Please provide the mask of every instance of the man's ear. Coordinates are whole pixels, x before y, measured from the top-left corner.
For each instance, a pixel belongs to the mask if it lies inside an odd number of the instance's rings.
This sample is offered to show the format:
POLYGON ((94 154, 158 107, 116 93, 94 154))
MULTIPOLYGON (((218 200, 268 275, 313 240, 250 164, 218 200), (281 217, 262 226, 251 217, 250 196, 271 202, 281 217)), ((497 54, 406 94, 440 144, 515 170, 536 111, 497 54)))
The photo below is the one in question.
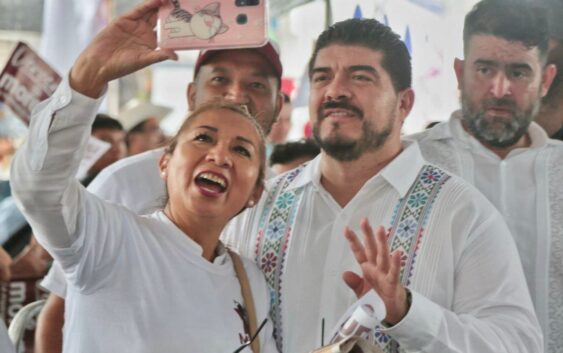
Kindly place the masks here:
POLYGON ((167 169, 171 154, 167 152, 165 152, 160 158, 159 163, 159 167, 161 178, 164 180, 166 180, 167 176, 167 169))
POLYGON ((272 125, 276 122, 279 116, 279 114, 283 106, 284 102, 284 97, 281 91, 279 91, 276 96, 276 99, 274 113, 274 117, 271 124, 272 125))
POLYGON ((188 110, 192 112, 195 108, 196 88, 196 83, 191 81, 188 85, 187 90, 187 94, 188 110))
POLYGON ((547 64, 542 73, 541 94, 543 98, 547 93, 557 73, 557 67, 553 64, 547 64))
POLYGON ((409 87, 399 93, 399 117, 402 124, 409 114, 414 104, 415 98, 414 90, 409 87))
POLYGON ((464 64, 465 64, 464 60, 458 59, 460 58, 455 58, 454 63, 454 72, 455 72, 458 84, 458 90, 462 90, 463 84, 463 80, 464 64))

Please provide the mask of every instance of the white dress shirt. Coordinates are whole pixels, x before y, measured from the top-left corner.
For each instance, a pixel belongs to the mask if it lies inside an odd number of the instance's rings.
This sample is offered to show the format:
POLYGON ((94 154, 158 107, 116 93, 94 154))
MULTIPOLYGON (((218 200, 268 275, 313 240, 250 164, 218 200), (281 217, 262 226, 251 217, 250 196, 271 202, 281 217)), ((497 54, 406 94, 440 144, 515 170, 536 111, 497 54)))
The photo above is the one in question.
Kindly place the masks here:
POLYGON ((461 111, 453 113, 450 120, 424 132, 406 138, 418 140, 422 152, 425 159, 463 178, 478 188, 497 208, 504 217, 516 242, 536 312, 544 333, 546 353, 563 353, 563 142, 551 140, 540 126, 532 122, 528 131, 531 142, 531 147, 514 149, 503 159, 485 147, 476 139, 465 131, 461 123, 461 111))
MULTIPOLYGON (((412 292, 412 305, 406 317, 399 324, 381 331, 400 344, 402 352, 528 353, 543 351, 541 334, 534 312, 514 242, 501 216, 487 200, 470 185, 458 178, 452 177, 442 185, 426 218, 417 249, 404 261, 415 262, 408 286, 412 292)), ((257 257, 261 250, 257 237, 263 210, 270 210, 276 202, 283 203, 287 193, 274 197, 274 203, 266 202, 277 179, 269 181, 269 188, 257 206, 233 220, 225 231, 225 241, 239 249, 244 256, 252 257, 266 274, 272 261, 282 264, 279 293, 270 285, 270 290, 280 297, 279 320, 276 324, 283 353, 308 351, 321 344, 321 321, 325 319, 327 332, 331 330, 339 318, 355 300, 355 295, 340 278, 344 270, 359 270, 343 234, 347 225, 358 233, 361 218, 367 217, 372 225, 390 227, 399 201, 407 194, 425 163, 417 145, 413 143, 379 173, 370 179, 343 209, 320 184, 320 156, 309 163, 289 185, 288 191, 302 189, 301 204, 291 225, 292 234, 284 245, 285 252, 257 257)), ((269 228, 263 234, 268 238, 273 230, 269 228)))
MULTIPOLYGON (((11 175, 13 195, 31 225, 38 240, 61 265, 68 282, 65 312, 64 352, 207 352, 211 353, 235 351, 245 336, 245 326, 240 313, 240 304, 244 303, 239 284, 230 257, 223 249, 212 263, 202 258, 202 248, 172 223, 161 210, 147 216, 139 216, 122 206, 106 202, 86 191, 75 177, 90 131, 90 127, 102 98, 93 100, 72 91, 65 79, 50 99, 40 104, 31 119, 30 134, 26 142, 18 151, 14 160, 11 175)), ((244 261, 253 295, 259 322, 268 315, 269 300, 263 276, 251 261, 244 261)), ((260 335, 263 352, 275 352, 270 323, 260 335)))

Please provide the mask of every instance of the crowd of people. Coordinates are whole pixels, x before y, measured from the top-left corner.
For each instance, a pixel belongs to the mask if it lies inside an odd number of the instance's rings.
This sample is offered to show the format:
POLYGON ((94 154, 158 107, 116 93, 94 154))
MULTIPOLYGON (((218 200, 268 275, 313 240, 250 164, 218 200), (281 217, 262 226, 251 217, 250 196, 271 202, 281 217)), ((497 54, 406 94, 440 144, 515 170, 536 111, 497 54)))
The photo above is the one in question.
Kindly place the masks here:
MULTIPOLYGON (((556 140, 563 128, 561 87, 563 37, 553 30, 553 13, 527 0, 480 0, 464 18, 464 58, 454 61, 461 106, 449 119, 413 136, 402 136, 401 129, 415 102, 410 54, 400 36, 375 19, 351 19, 336 23, 319 34, 308 66, 310 87, 309 110, 313 139, 286 142, 291 121, 290 97, 281 90, 283 70, 278 51, 271 42, 258 48, 201 51, 186 90, 189 113, 176 135, 165 141, 156 116, 118 120, 98 113, 109 82, 161 61, 178 59, 172 50, 157 50, 154 30, 162 0, 148 0, 108 25, 85 49, 53 95, 33 112, 27 141, 19 147, 11 168, 11 196, 33 230, 35 247, 45 249, 55 261, 41 285, 51 293, 38 319, 35 347, 37 353, 130 351, 143 352, 310 352, 331 340, 324 328, 334 328, 362 296, 372 308, 383 304, 385 314, 374 327, 366 327, 364 338, 384 352, 563 353, 563 143, 556 140), (81 181, 75 177, 90 134, 113 145, 81 181)), ((0 251, 0 280, 9 280, 12 259, 0 251)), ((0 324, 0 348, 7 339, 0 324)))

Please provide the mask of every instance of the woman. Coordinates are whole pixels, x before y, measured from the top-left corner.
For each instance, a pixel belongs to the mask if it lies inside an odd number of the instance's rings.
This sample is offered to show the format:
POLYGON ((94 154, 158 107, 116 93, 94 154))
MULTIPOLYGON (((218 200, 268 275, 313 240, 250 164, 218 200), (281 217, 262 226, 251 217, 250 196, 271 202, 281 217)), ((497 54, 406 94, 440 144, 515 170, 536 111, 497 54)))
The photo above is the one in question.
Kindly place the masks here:
MULTIPOLYGON (((227 103, 215 102, 200 107, 185 121, 160 162, 161 177, 165 180, 169 197, 164 209, 148 216, 141 217, 118 205, 107 203, 88 193, 74 178, 80 159, 89 132, 90 120, 70 109, 57 110, 51 117, 32 117, 29 139, 18 152, 13 167, 14 194, 41 242, 61 265, 69 283, 66 306, 64 352, 233 352, 250 336, 241 288, 229 256, 219 241, 219 236, 226 223, 234 216, 257 201, 262 191, 265 164, 264 137, 254 119, 240 107, 227 103)), ((244 266, 249 278, 259 322, 267 316, 269 300, 265 283, 259 270, 249 260, 244 266)), ((260 338, 262 352, 275 352, 269 323, 260 338)), ((65 80, 58 89, 70 90, 69 83, 65 80)))

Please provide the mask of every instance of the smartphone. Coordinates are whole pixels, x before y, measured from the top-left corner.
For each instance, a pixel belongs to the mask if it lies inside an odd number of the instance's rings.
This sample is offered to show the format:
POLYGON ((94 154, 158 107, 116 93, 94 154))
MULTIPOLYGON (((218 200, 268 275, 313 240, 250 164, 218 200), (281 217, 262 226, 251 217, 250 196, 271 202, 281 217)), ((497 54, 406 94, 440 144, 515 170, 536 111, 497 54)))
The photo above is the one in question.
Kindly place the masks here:
POLYGON ((171 0, 168 4, 159 9, 158 32, 158 42, 160 48, 180 50, 191 49, 221 49, 255 47, 263 46, 267 41, 268 15, 267 0, 171 0))

